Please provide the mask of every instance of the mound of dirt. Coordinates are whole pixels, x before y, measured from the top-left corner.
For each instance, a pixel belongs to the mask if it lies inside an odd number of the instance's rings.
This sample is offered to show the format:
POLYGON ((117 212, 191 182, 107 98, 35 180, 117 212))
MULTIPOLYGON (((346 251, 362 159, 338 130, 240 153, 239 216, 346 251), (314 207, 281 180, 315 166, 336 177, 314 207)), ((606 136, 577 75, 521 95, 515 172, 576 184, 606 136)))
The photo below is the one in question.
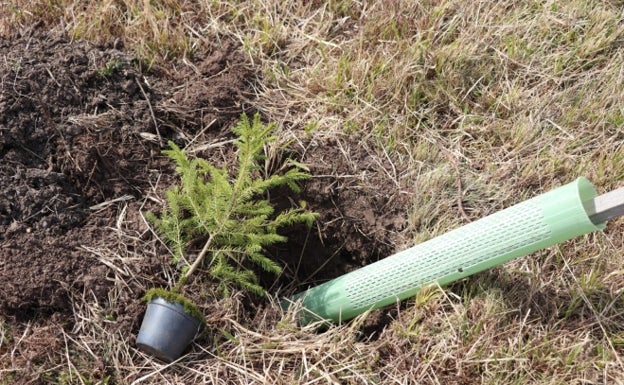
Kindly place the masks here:
POLYGON ((306 184, 300 198, 306 201, 311 209, 319 213, 319 217, 313 230, 298 228, 285 233, 291 241, 286 249, 277 253, 276 258, 284 261, 298 281, 300 290, 346 273, 395 253, 400 232, 407 224, 406 210, 410 204, 406 186, 397 186, 387 175, 392 172, 392 164, 379 161, 379 157, 368 148, 352 138, 314 139, 305 144, 306 151, 299 155, 302 162, 309 166, 312 177, 306 184))
MULTIPOLYGON (((120 242, 112 237, 109 227, 114 227, 117 214, 115 206, 106 202, 142 200, 158 181, 167 181, 172 172, 169 162, 159 154, 167 140, 184 140, 201 132, 200 141, 218 137, 242 111, 240 100, 251 74, 242 56, 231 43, 198 60, 195 68, 186 66, 172 75, 159 71, 144 72, 138 60, 114 47, 96 47, 84 42, 71 42, 63 38, 46 35, 28 35, 0 42, 0 282, 0 309, 5 313, 27 316, 34 311, 43 312, 67 311, 71 309, 68 292, 92 291, 99 300, 106 300, 110 269, 95 260, 85 247, 100 246, 114 248, 120 242)), ((143 231, 140 221, 136 221, 138 232, 143 231)), ((144 269, 151 265, 147 260, 144 269)))

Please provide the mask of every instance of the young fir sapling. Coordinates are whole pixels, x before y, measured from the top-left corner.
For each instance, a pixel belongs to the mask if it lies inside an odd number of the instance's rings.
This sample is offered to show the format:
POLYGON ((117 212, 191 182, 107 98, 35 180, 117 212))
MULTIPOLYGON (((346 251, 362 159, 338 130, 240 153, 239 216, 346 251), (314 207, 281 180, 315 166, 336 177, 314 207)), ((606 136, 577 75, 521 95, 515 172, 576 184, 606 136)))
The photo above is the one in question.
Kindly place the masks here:
POLYGON ((279 228, 299 223, 311 226, 318 214, 307 211, 305 202, 299 202, 298 206, 277 213, 265 194, 270 190, 285 185, 295 192, 300 192, 299 182, 311 177, 305 166, 293 160, 286 160, 278 170, 283 172, 264 175, 264 146, 276 139, 272 134, 275 124, 264 125, 256 114, 251 122, 245 114, 241 119, 232 130, 236 136, 234 144, 237 149, 237 167, 234 175, 230 175, 225 167, 217 168, 201 158, 189 158, 183 150, 170 142, 171 149, 164 151, 176 164, 181 183, 166 191, 167 206, 159 216, 148 212, 147 217, 165 242, 170 246, 173 254, 173 264, 182 264, 181 274, 170 295, 159 289, 153 289, 146 294, 146 299, 165 296, 183 302, 179 297, 180 290, 190 276, 200 271, 206 271, 225 295, 234 286, 262 295, 266 294, 251 266, 279 275, 283 268, 264 254, 265 248, 273 244, 286 241, 286 237, 278 233, 279 228), (189 246, 199 244, 203 245, 192 261, 189 246))

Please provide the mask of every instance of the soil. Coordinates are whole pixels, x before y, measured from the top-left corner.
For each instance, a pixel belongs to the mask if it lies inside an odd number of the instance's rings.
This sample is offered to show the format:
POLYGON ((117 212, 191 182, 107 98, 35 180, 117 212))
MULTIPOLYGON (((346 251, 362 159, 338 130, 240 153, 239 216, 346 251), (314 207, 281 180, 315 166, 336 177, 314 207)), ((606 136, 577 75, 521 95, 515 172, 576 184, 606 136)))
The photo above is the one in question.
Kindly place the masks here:
MULTIPOLYGON (((0 283, 0 316, 16 331, 35 321, 41 340, 31 333, 22 343, 28 345, 28 356, 45 357, 47 347, 61 343, 59 331, 74 329, 74 298, 87 297, 105 309, 119 276, 128 277, 123 307, 110 310, 119 327, 130 333, 136 332, 144 309, 139 299, 146 287, 166 283, 162 268, 168 264, 166 251, 145 224, 141 212, 160 209, 164 190, 176 180, 173 169, 161 152, 168 140, 184 143, 221 142, 231 137, 229 129, 243 111, 251 113, 248 102, 254 70, 235 43, 207 48, 188 61, 173 62, 169 68, 148 68, 119 45, 98 46, 53 35, 33 32, 0 41, 0 283), (123 260, 128 255, 142 255, 123 268, 104 254, 123 260), (146 244, 155 245, 147 251, 146 244)), ((392 166, 374 163, 366 148, 351 140, 311 139, 292 153, 310 166, 312 177, 298 198, 275 193, 271 198, 284 203, 291 199, 305 199, 311 209, 321 214, 314 229, 298 228, 288 231, 289 242, 269 251, 272 256, 286 265, 286 272, 279 284, 292 292, 339 275, 390 254, 395 249, 393 236, 404 226, 406 201, 383 176, 392 166)), ((205 150, 199 154, 215 162, 235 161, 229 152, 205 150)), ((275 277, 264 280, 268 287, 275 284, 275 277)))
POLYGON ((1 270, 0 307, 4 312, 24 314, 34 311, 66 311, 72 307, 67 295, 68 291, 92 290, 97 298, 104 299, 110 285, 107 266, 94 262, 93 256, 83 247, 112 246, 118 241, 109 239, 107 227, 114 226, 117 204, 107 208, 106 202, 117 199, 127 201, 143 199, 158 179, 173 174, 167 162, 160 154, 161 144, 168 140, 181 140, 196 133, 209 120, 213 124, 201 134, 208 140, 216 136, 242 112, 239 100, 250 74, 236 62, 243 63, 241 54, 233 54, 233 46, 228 46, 198 62, 199 72, 180 71, 174 76, 141 73, 141 63, 114 47, 95 47, 83 42, 71 42, 59 37, 34 35, 1 42, 0 135, 0 214, 1 270))
POLYGON ((305 246, 301 247, 301 241, 290 243, 289 247, 274 257, 285 260, 285 266, 296 269, 292 274, 302 287, 311 286, 354 270, 390 255, 396 251, 398 235, 406 224, 406 209, 409 205, 409 194, 403 194, 405 187, 396 185, 385 175, 393 170, 391 163, 380 164, 372 159, 379 159, 366 147, 356 141, 336 138, 307 142, 305 151, 298 155, 303 163, 310 167, 312 179, 307 182, 301 197, 320 215, 315 228, 310 230, 301 228, 290 231, 286 235, 291 239, 303 238, 305 246))

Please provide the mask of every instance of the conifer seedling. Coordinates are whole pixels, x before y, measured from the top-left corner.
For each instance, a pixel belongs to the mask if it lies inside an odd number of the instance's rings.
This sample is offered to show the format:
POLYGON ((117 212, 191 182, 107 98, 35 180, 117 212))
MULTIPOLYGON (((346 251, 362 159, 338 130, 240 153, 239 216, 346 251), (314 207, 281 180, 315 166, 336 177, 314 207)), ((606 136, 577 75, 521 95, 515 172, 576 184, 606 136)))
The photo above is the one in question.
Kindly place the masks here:
MULTIPOLYGON (((182 265, 181 274, 172 292, 178 293, 191 276, 198 273, 208 274, 225 295, 235 286, 260 295, 266 294, 253 270, 253 266, 274 274, 280 274, 283 268, 264 254, 265 248, 276 243, 286 241, 286 237, 278 233, 279 228, 301 223, 311 226, 317 215, 307 210, 305 202, 301 202, 295 207, 277 213, 267 198, 267 191, 284 185, 294 192, 300 192, 300 182, 311 177, 303 164, 288 159, 272 174, 266 175, 264 169, 264 146, 276 139, 272 134, 275 128, 275 124, 263 124, 257 114, 250 120, 244 113, 237 125, 232 129, 236 137, 234 144, 237 150, 237 165, 233 176, 225 167, 215 167, 204 159, 189 156, 174 143, 169 142, 170 149, 163 152, 176 163, 176 171, 180 178, 179 184, 166 191, 166 207, 159 216, 152 213, 146 215, 159 235, 172 251, 172 263, 182 265), (190 245, 204 245, 199 250, 189 250, 190 245), (192 253, 198 254, 192 259, 192 253)), ((148 292, 147 299, 155 294, 148 292)))

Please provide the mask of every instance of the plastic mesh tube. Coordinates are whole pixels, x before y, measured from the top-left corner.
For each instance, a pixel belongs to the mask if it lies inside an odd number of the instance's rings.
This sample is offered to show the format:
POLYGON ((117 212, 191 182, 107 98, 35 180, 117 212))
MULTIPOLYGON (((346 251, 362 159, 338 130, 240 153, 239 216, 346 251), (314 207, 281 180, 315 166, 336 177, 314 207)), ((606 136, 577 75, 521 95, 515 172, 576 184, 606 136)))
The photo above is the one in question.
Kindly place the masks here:
POLYGON ((436 283, 445 285, 476 273, 580 235, 604 228, 604 223, 596 225, 589 218, 583 203, 596 197, 596 190, 586 178, 580 178, 573 182, 422 243, 357 270, 298 294, 286 302, 302 301, 302 323, 323 320, 338 322, 350 319, 368 310, 385 306, 415 295, 422 286, 436 283))

